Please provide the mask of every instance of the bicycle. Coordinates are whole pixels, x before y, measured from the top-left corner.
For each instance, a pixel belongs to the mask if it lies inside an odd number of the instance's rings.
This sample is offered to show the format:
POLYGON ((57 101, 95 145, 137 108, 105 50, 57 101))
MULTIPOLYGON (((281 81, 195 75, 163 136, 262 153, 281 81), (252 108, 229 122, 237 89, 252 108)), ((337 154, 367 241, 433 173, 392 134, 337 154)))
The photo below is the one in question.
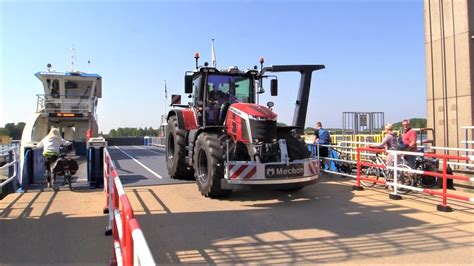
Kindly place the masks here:
POLYGON ((343 161, 335 161, 335 167, 337 171, 337 172, 344 173, 350 175, 352 171, 352 164, 349 162, 350 160, 349 156, 346 154, 333 148, 331 148, 329 153, 331 158, 339 159, 340 160, 345 160, 343 161))
MULTIPOLYGON (((60 153, 57 159, 52 164, 51 168, 53 171, 50 178, 49 182, 52 182, 49 184, 54 190, 58 190, 54 186, 55 179, 57 174, 63 176, 63 185, 67 185, 72 192, 74 189, 72 186, 72 177, 76 172, 78 168, 77 162, 74 160, 66 157, 67 153, 65 147, 61 146, 60 149, 60 153)), ((51 174, 51 170, 46 170, 51 174)))
MULTIPOLYGON (((385 168, 380 168, 371 166, 361 169, 361 174, 366 177, 374 177, 375 181, 361 179, 360 182, 362 186, 367 187, 373 187, 377 182, 380 177, 384 177, 386 182, 393 182, 393 170, 386 168, 386 164, 384 160, 376 153, 374 157, 372 157, 371 162, 373 164, 383 165, 385 168)), ((413 186, 413 174, 405 171, 398 171, 397 182, 400 184, 409 186, 413 186)), ((405 188, 397 187, 397 193, 403 194, 407 194, 410 190, 405 188)), ((397 165, 397 169, 407 169, 411 170, 412 168, 405 164, 403 163, 397 165)))
POLYGON ((73 190, 72 183, 72 174, 70 168, 69 160, 65 158, 66 154, 67 153, 61 153, 58 159, 59 160, 60 160, 63 165, 62 173, 64 180, 63 185, 69 184, 68 185, 68 186, 71 191, 73 190))
MULTIPOLYGON (((422 156, 417 156, 415 160, 415 169, 425 171, 435 172, 438 170, 439 166, 439 160, 437 159, 426 158, 422 156)), ((413 185, 414 185, 425 188, 431 188, 439 184, 440 182, 439 178, 437 177, 426 175, 416 174, 415 176, 414 174, 413 185)))

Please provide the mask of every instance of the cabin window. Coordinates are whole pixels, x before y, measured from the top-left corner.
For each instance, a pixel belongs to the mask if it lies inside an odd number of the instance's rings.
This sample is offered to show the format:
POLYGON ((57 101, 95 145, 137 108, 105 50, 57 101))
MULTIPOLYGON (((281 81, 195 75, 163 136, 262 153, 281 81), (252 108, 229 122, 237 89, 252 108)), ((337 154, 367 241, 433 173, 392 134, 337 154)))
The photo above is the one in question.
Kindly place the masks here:
MULTIPOLYGON (((93 81, 76 81, 66 80, 65 85, 66 98, 79 99, 88 99, 90 96, 93 83, 93 81)), ((94 94, 91 96, 95 96, 94 94)))
POLYGON ((202 77, 200 75, 199 77, 193 80, 193 102, 195 106, 197 106, 199 101, 201 97, 199 96, 203 93, 200 90, 200 86, 202 77))
POLYGON ((59 80, 55 79, 53 80, 47 79, 47 83, 50 95, 54 98, 59 98, 60 94, 59 84, 59 80))

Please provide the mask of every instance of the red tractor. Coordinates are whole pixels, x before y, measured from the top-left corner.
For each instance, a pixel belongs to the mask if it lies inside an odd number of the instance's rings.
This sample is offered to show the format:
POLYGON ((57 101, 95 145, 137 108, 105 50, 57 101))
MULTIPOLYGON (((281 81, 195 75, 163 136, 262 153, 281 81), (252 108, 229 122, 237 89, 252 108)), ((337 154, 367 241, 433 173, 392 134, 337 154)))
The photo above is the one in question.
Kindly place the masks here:
POLYGON ((307 185, 317 182, 319 175, 319 162, 310 156, 306 144, 300 135, 304 127, 312 72, 324 68, 324 65, 284 65, 263 67, 263 58, 260 62, 262 66, 259 71, 256 66, 251 70, 242 71, 235 67, 222 70, 207 65, 199 67, 196 57, 196 70, 185 72, 185 93, 191 94, 192 102, 187 106, 182 105, 169 111, 167 117, 166 148, 167 166, 170 177, 178 179, 195 179, 201 194, 207 197, 221 197, 229 194, 235 185, 267 185, 286 190, 297 190, 307 185), (271 96, 277 96, 278 84, 275 76, 267 76, 264 72, 287 72, 296 71, 301 73, 301 81, 296 106, 293 126, 277 126, 277 115, 272 110, 273 103, 269 102, 267 107, 256 104, 259 93, 263 92, 263 78, 271 78, 271 96))

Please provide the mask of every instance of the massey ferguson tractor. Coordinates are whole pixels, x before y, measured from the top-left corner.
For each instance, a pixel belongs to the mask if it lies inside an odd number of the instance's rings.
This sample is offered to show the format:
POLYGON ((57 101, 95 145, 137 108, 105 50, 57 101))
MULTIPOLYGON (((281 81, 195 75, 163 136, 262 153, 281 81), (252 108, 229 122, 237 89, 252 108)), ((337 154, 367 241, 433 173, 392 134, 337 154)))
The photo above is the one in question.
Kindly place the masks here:
POLYGON ((193 101, 186 105, 175 106, 167 115, 166 149, 167 166, 170 177, 177 179, 195 179, 200 192, 205 196, 213 198, 225 196, 231 193, 233 187, 240 185, 266 185, 279 189, 290 191, 298 190, 306 186, 317 182, 319 178, 319 163, 317 159, 311 158, 306 145, 301 136, 305 123, 312 72, 324 68, 324 65, 282 65, 263 67, 263 59, 260 60, 261 67, 243 71, 235 67, 219 69, 207 65, 198 67, 199 54, 196 54, 196 70, 185 72, 185 91, 193 101), (278 86, 276 76, 265 74, 269 72, 291 72, 301 72, 301 80, 296 102, 295 112, 292 126, 277 126, 277 115, 272 111, 273 103, 268 101, 267 107, 256 104, 258 95, 264 91, 262 87, 263 79, 270 78, 271 96, 277 96, 278 86))

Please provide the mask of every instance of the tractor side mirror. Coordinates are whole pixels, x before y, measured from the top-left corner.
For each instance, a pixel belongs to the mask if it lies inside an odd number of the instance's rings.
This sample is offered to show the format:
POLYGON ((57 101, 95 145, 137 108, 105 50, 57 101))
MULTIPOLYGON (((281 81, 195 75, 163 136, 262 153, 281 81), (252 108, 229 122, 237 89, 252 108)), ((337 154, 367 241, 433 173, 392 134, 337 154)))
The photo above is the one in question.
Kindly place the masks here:
POLYGON ((265 92, 265 91, 263 87, 263 80, 261 79, 259 79, 257 83, 257 89, 256 93, 259 94, 261 94, 265 92))
POLYGON ((193 89, 193 81, 192 76, 185 76, 185 93, 190 94, 192 93, 193 89))
POLYGON ((271 96, 277 96, 278 94, 278 80, 276 79, 272 79, 271 82, 271 96))

